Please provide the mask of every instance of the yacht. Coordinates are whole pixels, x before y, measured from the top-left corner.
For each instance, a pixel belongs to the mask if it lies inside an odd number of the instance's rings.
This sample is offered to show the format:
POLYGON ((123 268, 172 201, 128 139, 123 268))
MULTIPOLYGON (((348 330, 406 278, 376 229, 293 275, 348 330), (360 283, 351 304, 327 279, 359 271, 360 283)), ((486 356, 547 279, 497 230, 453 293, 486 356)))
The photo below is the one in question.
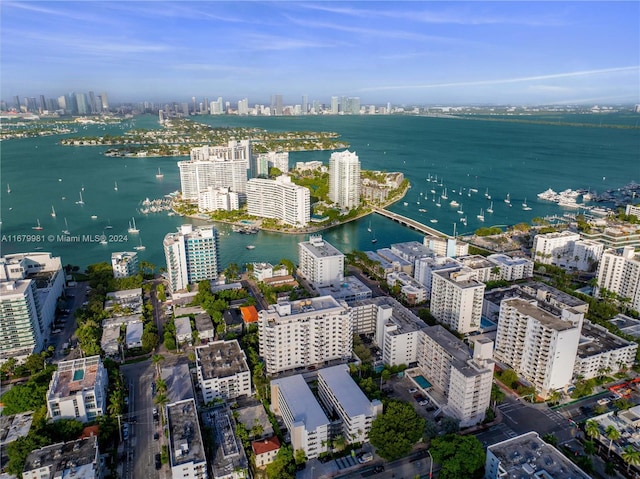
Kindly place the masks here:
POLYGON ((83 205, 84 205, 84 202, 82 196, 82 192, 81 190, 79 194, 80 198, 79 201, 76 201, 76 204, 83 205))
POLYGON ((447 190, 445 187, 441 195, 441 197, 443 200, 447 200, 448 198, 447 194, 447 190))
POLYGON ((132 221, 130 222, 129 223, 128 233, 132 234, 136 234, 139 233, 139 228, 138 230, 135 223, 135 219, 136 218, 132 217, 132 221))
POLYGON ((246 249, 251 250, 255 249, 255 245, 248 245, 247 244, 246 249))
POLYGON ((462 214, 464 213, 463 210, 462 203, 457 211, 458 214, 462 214))
POLYGON ((160 168, 158 168, 158 173, 156 174, 156 178, 163 178, 164 175, 161 172, 160 168))
POLYGON ((65 220, 65 229, 61 232, 66 235, 70 235, 70 231, 68 227, 68 225, 66 217, 65 216, 64 222, 65 220))
POLYGON ((492 213, 494 212, 493 207, 493 201, 492 201, 489 208, 487 208, 486 212, 488 213, 492 213))
POLYGON ((140 244, 132 248, 138 251, 142 251, 146 249, 146 248, 141 242, 141 238, 139 243, 140 244))
POLYGON ((522 209, 526 211, 528 211, 532 210, 532 208, 528 206, 526 198, 522 204, 522 209))
POLYGON ((54 208, 52 204, 52 210, 51 215, 54 219, 56 217, 56 213, 54 208))
POLYGON ((40 223, 39 219, 37 219, 37 225, 32 227, 33 230, 43 230, 43 228, 40 223))
POLYGON ((510 194, 508 193, 507 192, 506 198, 504 200, 505 203, 510 204, 511 202, 510 198, 510 194))
POLYGON ((490 200, 491 198, 490 194, 489 196, 488 188, 487 187, 485 194, 484 193, 485 198, 490 200))
POLYGON ((455 199, 450 202, 450 206, 454 207, 458 207, 459 205, 459 204, 455 199))
POLYGON ((438 221, 438 220, 434 218, 429 221, 432 223, 437 223, 438 221))
POLYGON ((477 215, 477 219, 482 222, 484 222, 485 219, 483 209, 481 209, 480 212, 481 213, 477 215))

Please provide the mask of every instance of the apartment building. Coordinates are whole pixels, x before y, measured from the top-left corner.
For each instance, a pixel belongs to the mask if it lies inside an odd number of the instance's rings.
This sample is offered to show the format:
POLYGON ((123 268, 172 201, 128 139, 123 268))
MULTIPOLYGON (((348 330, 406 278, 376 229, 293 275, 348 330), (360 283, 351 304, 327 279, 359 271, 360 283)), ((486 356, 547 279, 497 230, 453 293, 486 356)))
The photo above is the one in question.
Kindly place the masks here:
POLYGON ((427 257, 430 258, 436 257, 434 251, 417 241, 411 241, 409 242, 397 243, 391 244, 391 250, 393 253, 407 261, 413 265, 418 259, 427 257))
POLYGON ((339 302, 331 296, 324 296, 304 300, 292 301, 282 301, 259 312, 258 324, 260 353, 265 363, 266 373, 272 374, 301 367, 320 364, 336 359, 347 360, 352 356, 352 341, 353 329, 350 308, 343 302, 339 302))
POLYGON ((282 418, 289 432, 292 446, 294 451, 302 449, 308 459, 314 459, 327 450, 327 444, 330 438, 330 422, 302 375, 294 375, 271 381, 271 404, 272 412, 282 418))
POLYGON ((432 291, 432 275, 434 271, 454 270, 458 270, 461 264, 456 260, 452 258, 443 256, 433 258, 429 257, 421 257, 416 260, 414 268, 414 278, 425 287, 427 296, 429 299, 432 291))
POLYGON ((568 231, 556 232, 542 234, 537 234, 534 238, 532 250, 532 256, 535 261, 546 264, 556 264, 561 259, 570 255, 573 251, 573 244, 581 239, 580 234, 568 231))
POLYGON ((492 359, 493 342, 485 338, 475 338, 473 354, 466 344, 440 325, 425 328, 421 331, 418 358, 418 366, 421 372, 446 401, 442 406, 448 414, 460 420, 461 427, 467 427, 483 421, 485 417, 485 410, 489 408, 494 366, 492 359))
POLYGON ((183 401, 172 403, 166 406, 169 452, 169 463, 173 479, 205 479, 209 476, 203 441, 201 434, 196 405, 194 399, 188 399, 183 401))
POLYGON ((236 339, 231 341, 217 341, 195 348, 196 358, 197 375, 205 403, 218 399, 233 399, 238 397, 251 395, 251 373, 247 363, 246 356, 236 339))
POLYGON ((107 404, 107 395, 108 375, 99 355, 90 357, 60 362, 51 380, 47 394, 47 409, 48 417, 55 421, 61 419, 75 419, 81 422, 89 422, 95 420, 98 416, 105 415, 107 404))
POLYGON ((357 208, 360 204, 360 190, 361 186, 360 169, 360 162, 356 153, 347 150, 340 152, 335 152, 331 154, 329 165, 329 199, 343 209, 350 209, 357 208))
POLYGON ((114 252, 111 256, 111 261, 114 278, 123 278, 133 276, 139 273, 139 260, 136 252, 114 252))
POLYGON ((528 301, 518 298, 502 300, 496 338, 494 355, 497 360, 505 364, 533 385, 542 397, 547 397, 552 391, 565 389, 571 381, 579 343, 583 314, 570 309, 558 310, 550 306, 544 309, 535 301, 528 301))
POLYGON ((389 287, 400 286, 400 290, 405 300, 408 304, 413 305, 424 303, 428 298, 426 289, 423 285, 406 273, 402 272, 394 272, 387 275, 386 280, 389 287))
POLYGON ((306 227, 310 220, 310 192, 308 188, 294 184, 288 175, 282 175, 274 179, 254 178, 247 182, 247 211, 249 215, 279 220, 285 224, 297 227, 306 227))
POLYGON ((499 273, 497 270, 497 265, 481 255, 467 255, 469 256, 458 257, 456 260, 460 265, 474 272, 474 277, 477 281, 484 282, 495 280, 499 278, 499 273))
POLYGON ((640 255, 635 253, 635 248, 631 246, 627 246, 621 249, 609 249, 604 252, 598 268, 597 277, 597 286, 594 292, 597 297, 605 297, 604 290, 610 293, 615 293, 620 298, 626 298, 626 305, 635 311, 640 311, 640 255))
MULTIPOLYGON (((375 314, 375 342, 381 350, 383 363, 392 366, 409 365, 417 361, 420 330, 425 327, 425 323, 409 310, 393 299, 388 297, 381 297, 370 300, 376 307, 370 311, 375 314)), ((354 305, 354 309, 360 306, 354 305)))
POLYGON ((230 187, 222 187, 208 186, 199 192, 197 201, 198 201, 198 212, 219 211, 229 211, 238 210, 240 207, 240 196, 237 191, 232 191, 230 187))
POLYGON ((448 238, 426 235, 423 240, 423 244, 434 252, 437 257, 456 257, 468 255, 469 244, 461 241, 455 238, 448 238))
POLYGON ((289 170, 289 153, 281 151, 272 151, 270 152, 257 154, 252 156, 251 178, 264 177, 268 177, 269 175, 270 168, 276 168, 283 173, 287 173, 289 170))
POLYGON ((534 262, 527 258, 516 258, 503 254, 492 254, 487 257, 488 261, 494 264, 495 267, 499 268, 499 273, 495 274, 494 278, 498 280, 515 281, 522 279, 533 277, 534 262))
POLYGON ((474 271, 466 268, 461 268, 457 270, 445 270, 435 271, 432 275, 431 308, 431 314, 441 323, 462 334, 468 334, 479 330, 480 326, 485 285, 476 279, 474 271))
POLYGON ((379 400, 370 401, 350 376, 348 365, 343 364, 319 370, 318 375, 318 396, 329 412, 339 417, 341 422, 341 435, 349 443, 363 443, 368 441, 368 436, 372 422, 378 414, 382 414, 383 406, 379 400))
POLYGON ((27 456, 22 474, 22 479, 64 478, 97 479, 103 478, 97 436, 86 438, 47 446, 34 450, 27 456))
POLYGON ((343 283, 344 273, 344 254, 328 242, 324 241, 321 235, 311 235, 308 241, 298 243, 298 274, 304 278, 315 287, 320 287, 339 284, 343 283))
POLYGON ((577 355, 574 370, 574 378, 581 377, 586 380, 606 374, 612 374, 630 369, 634 364, 638 346, 636 342, 626 340, 610 332, 604 327, 585 320, 582 326, 580 342, 577 351, 577 355))
POLYGON ((217 230, 212 226, 201 226, 194 229, 192 224, 183 224, 177 233, 170 233, 165 236, 163 244, 167 268, 167 274, 171 291, 177 291, 185 288, 190 284, 205 280, 217 279, 218 275, 219 262, 218 249, 218 237, 217 230))

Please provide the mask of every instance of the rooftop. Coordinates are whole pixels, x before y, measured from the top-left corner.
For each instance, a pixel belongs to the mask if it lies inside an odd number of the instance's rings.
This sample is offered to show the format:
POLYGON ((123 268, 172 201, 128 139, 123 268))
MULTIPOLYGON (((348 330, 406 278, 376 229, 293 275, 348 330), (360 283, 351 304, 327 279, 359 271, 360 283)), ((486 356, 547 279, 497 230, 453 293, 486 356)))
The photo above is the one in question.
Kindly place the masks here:
POLYGON ((544 327, 558 331, 563 331, 575 328, 575 325, 568 321, 565 321, 554 315, 529 302, 519 298, 511 298, 511 299, 504 300, 521 313, 534 319, 541 323, 544 327))
POLYGON ((410 310, 391 297, 385 296, 381 296, 364 300, 353 303, 352 307, 365 306, 365 305, 374 304, 379 307, 392 308, 392 316, 390 321, 398 327, 396 331, 393 331, 388 334, 401 334, 415 331, 426 328, 426 324, 410 310))
POLYGON ((493 254, 488 256, 488 260, 504 265, 509 266, 524 264, 530 263, 532 261, 528 258, 523 258, 511 257, 507 255, 503 254, 493 254))
POLYGON ((483 256, 477 255, 467 255, 469 256, 458 257, 457 260, 463 265, 467 267, 473 269, 492 268, 496 265, 490 261, 483 256))
POLYGON ((65 398, 85 389, 94 389, 98 373, 101 366, 101 360, 99 355, 86 358, 82 358, 69 361, 60 362, 57 370, 52 378, 48 398, 65 398))
POLYGON ((0 445, 4 446, 7 444, 27 435, 31 426, 33 418, 33 412, 28 412, 7 416, 0 416, 0 445))
POLYGON ((434 341, 452 357, 462 363, 464 363, 471 358, 471 350, 463 341, 459 339, 441 325, 435 325, 424 328, 424 333, 434 341))
POLYGON ((191 462, 198 463, 206 461, 198 420, 197 410, 193 399, 185 400, 167 405, 170 451, 170 459, 172 467, 191 462))
MULTIPOLYGON (((270 305, 268 312, 278 314, 279 317, 325 311, 333 309, 338 309, 345 310, 346 306, 331 296, 321 296, 317 297, 293 301, 281 301, 274 305, 270 305)), ((259 311, 259 316, 262 316, 263 311, 259 311)))
POLYGON ((524 291, 548 302, 553 302, 580 310, 584 308, 588 308, 588 303, 578 298, 539 281, 530 281, 519 286, 524 290, 524 291))
POLYGON ((410 242, 396 243, 392 244, 391 247, 392 251, 396 252, 403 257, 409 261, 412 261, 419 257, 432 257, 436 254, 429 248, 425 246, 421 243, 417 241, 408 241, 410 242))
POLYGON ((329 421, 320 405, 301 374, 291 376, 272 380, 270 384, 279 386, 280 394, 284 397, 293 417, 293 423, 298 422, 304 422, 306 430, 312 431, 323 425, 328 425, 329 421))
POLYGON ((318 376, 325 382, 345 411, 348 416, 353 417, 361 415, 369 416, 372 415, 372 404, 351 377, 349 373, 349 367, 343 364, 318 370, 318 376))
POLYGON ((244 306, 240 307, 241 315, 242 313, 243 321, 247 324, 254 323, 258 321, 258 312, 254 305, 249 306, 244 306))
POLYGON ((317 258, 338 257, 344 256, 344 254, 328 242, 324 241, 320 235, 314 235, 310 237, 309 241, 299 243, 300 246, 310 252, 313 256, 317 258))
POLYGON ((258 455, 277 450, 280 448, 280 442, 276 436, 274 436, 258 441, 254 441, 251 443, 252 449, 255 455, 258 455))
POLYGON ((98 448, 97 437, 92 437, 84 439, 55 444, 32 451, 28 456, 23 471, 29 471, 36 470, 42 467, 50 467, 50 472, 48 477, 56 478, 69 477, 73 477, 74 479, 95 478, 95 473, 97 466, 95 464, 98 459, 98 448))
POLYGON ((190 317, 180 317, 174 319, 174 322, 176 330, 176 335, 179 337, 186 336, 190 336, 192 332, 190 321, 190 317))
POLYGON ((210 315, 205 312, 201 312, 195 316, 195 322, 196 328, 199 332, 203 332, 215 329, 214 328, 213 323, 210 315))
POLYGON ((610 322, 615 325, 623 332, 632 336, 636 337, 640 337, 640 320, 638 320, 622 314, 618 314, 608 322, 610 322))
POLYGON ((184 363, 169 367, 163 367, 160 372, 161 378, 165 381, 167 388, 167 395, 170 403, 182 401, 194 398, 193 387, 191 381, 191 377, 188 364, 184 363))
POLYGON ((413 264, 396 254, 389 248, 383 248, 376 251, 379 256, 392 263, 397 263, 401 266, 413 266, 413 264))
POLYGON ((197 364, 201 367, 204 380, 210 379, 227 377, 235 375, 239 373, 249 371, 244 351, 241 349, 237 340, 230 341, 217 341, 204 346, 197 347, 196 352, 197 364))
POLYGON ((229 477, 237 468, 246 469, 248 464, 244 451, 235 435, 233 421, 230 410, 227 409, 223 410, 217 410, 207 413, 214 431, 215 456, 213 465, 214 473, 214 477, 229 477))
POLYGON ((452 269, 450 270, 444 270, 434 271, 432 275, 441 277, 447 280, 451 283, 462 289, 472 288, 476 288, 480 286, 484 287, 484 284, 475 279, 470 269, 463 268, 459 270, 452 269))
POLYGON ((613 334, 603 327, 592 323, 585 319, 582 329, 580 341, 577 352, 577 356, 582 358, 601 354, 606 352, 636 344, 613 334))
POLYGON ((249 405, 238 408, 234 410, 237 414, 237 422, 242 423, 249 432, 256 424, 260 424, 263 428, 262 436, 269 436, 273 435, 274 431, 264 406, 261 402, 257 401, 254 405, 249 405))
POLYGON ((568 459, 554 447, 542 441, 536 432, 530 432, 489 446, 487 450, 492 452, 500 462, 500 467, 507 472, 506 477, 514 477, 520 479, 537 479, 556 478, 589 479, 590 477, 568 459))
POLYGON ((332 285, 318 288, 319 295, 328 295, 338 299, 344 299, 348 301, 352 298, 356 298, 361 299, 365 297, 371 297, 372 293, 371 289, 369 288, 361 281, 356 276, 344 276, 343 282, 339 285, 332 285))

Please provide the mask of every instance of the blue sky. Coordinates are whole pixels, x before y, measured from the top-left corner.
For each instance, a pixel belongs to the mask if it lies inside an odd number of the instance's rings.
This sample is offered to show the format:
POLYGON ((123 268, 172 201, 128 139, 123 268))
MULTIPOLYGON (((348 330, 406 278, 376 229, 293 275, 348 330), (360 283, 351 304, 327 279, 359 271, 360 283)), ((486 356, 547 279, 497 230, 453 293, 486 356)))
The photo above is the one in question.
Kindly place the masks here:
POLYGON ((55 97, 71 91, 108 91, 110 101, 188 101, 192 96, 236 100, 247 96, 250 105, 269 102, 270 94, 281 93, 286 104, 300 103, 303 94, 328 104, 332 95, 361 97, 361 103, 460 104, 480 103, 515 104, 574 103, 603 104, 640 102, 640 2, 554 2, 418 2, 235 2, 94 1, 72 2, 1 1, 0 6, 1 96, 9 102, 14 95, 55 97))

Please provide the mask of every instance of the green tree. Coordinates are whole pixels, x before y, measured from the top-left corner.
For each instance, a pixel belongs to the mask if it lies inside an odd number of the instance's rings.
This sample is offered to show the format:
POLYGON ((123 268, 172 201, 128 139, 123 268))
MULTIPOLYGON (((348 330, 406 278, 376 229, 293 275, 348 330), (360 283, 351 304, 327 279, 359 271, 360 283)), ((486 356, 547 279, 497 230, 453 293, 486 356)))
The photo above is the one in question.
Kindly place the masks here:
POLYGON ((482 444, 475 436, 471 435, 460 436, 460 435, 449 434, 435 438, 431 443, 431 450, 434 461, 441 464, 441 469, 438 475, 439 479, 449 479, 472 478, 477 476, 482 470, 485 463, 485 456, 482 444))
POLYGON ((306 463, 307 459, 305 452, 303 449, 299 449, 295 451, 294 458, 296 464, 302 464, 306 463))
POLYGON ((279 450, 274 461, 266 466, 265 472, 269 479, 293 479, 295 476, 295 464, 293 452, 290 446, 286 445, 279 450))
POLYGON ((33 374, 34 374, 44 369, 45 361, 45 357, 41 354, 35 353, 30 355, 25 359, 24 366, 27 369, 33 374))
POLYGON ((421 439, 425 425, 425 420, 416 413, 414 409, 410 404, 398 401, 390 401, 386 406, 386 410, 373 421, 369 435, 369 439, 372 445, 377 448, 377 453, 385 459, 391 461, 404 456, 412 449, 413 445, 421 439))
POLYGON ((156 374, 159 374, 159 363, 163 361, 164 361, 165 357, 159 354, 154 354, 152 357, 152 363, 154 366, 156 370, 156 374))
POLYGON ((608 455, 610 455, 611 450, 613 442, 617 440, 621 437, 621 434, 619 430, 612 425, 609 425, 605 430, 605 435, 610 441, 608 449, 608 455))
POLYGON ((588 420, 585 424, 585 432, 590 438, 594 439, 598 439, 600 435, 600 432, 598 423, 594 420, 588 420))
POLYGON ((500 381, 508 387, 512 389, 517 385, 518 381, 518 376, 516 372, 511 369, 507 369, 501 372, 499 377, 500 381))
POLYGON ((627 445, 624 449, 621 455, 622 459, 627 465, 627 473, 629 473, 632 465, 636 466, 640 465, 640 452, 631 445, 627 445))
POLYGON ((494 383, 492 386, 490 398, 491 403, 494 410, 496 406, 500 404, 504 400, 505 396, 505 394, 499 386, 494 383))

